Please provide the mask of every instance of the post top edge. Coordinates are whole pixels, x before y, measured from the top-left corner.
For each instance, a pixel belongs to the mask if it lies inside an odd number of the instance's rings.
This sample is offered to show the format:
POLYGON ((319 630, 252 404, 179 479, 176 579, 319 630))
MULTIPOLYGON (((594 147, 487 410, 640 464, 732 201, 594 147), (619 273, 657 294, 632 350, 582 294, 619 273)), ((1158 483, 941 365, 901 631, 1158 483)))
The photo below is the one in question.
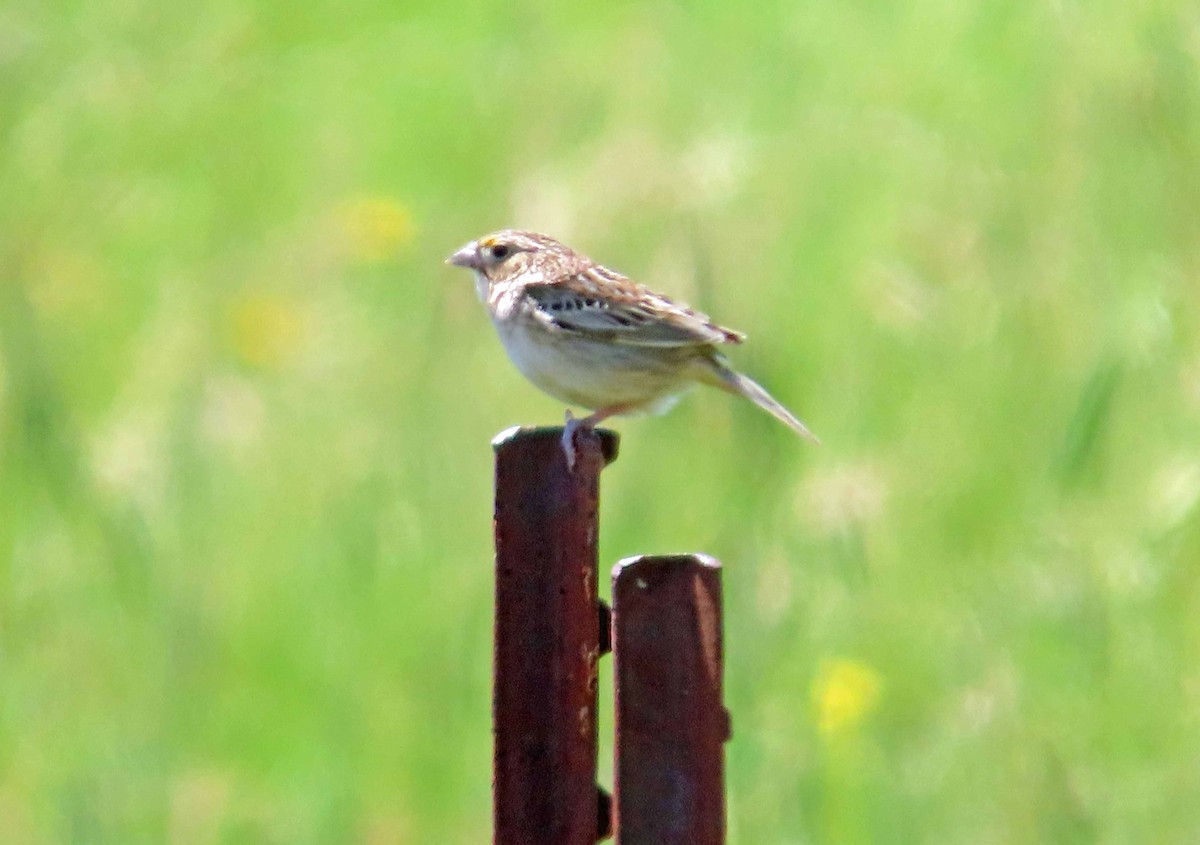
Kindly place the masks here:
MULTIPOLYGON (((561 440, 564 432, 563 426, 526 426, 514 425, 500 432, 492 439, 491 444, 495 452, 511 442, 523 440, 561 440)), ((606 464, 615 460, 619 450, 620 435, 611 429, 600 428, 593 430, 600 440, 601 450, 606 464)))
POLYGON ((615 581, 625 574, 639 568, 669 565, 679 565, 694 564, 707 569, 721 570, 723 567, 720 561, 714 557, 703 553, 677 553, 657 555, 639 555, 621 559, 614 566, 612 570, 612 576, 615 581))

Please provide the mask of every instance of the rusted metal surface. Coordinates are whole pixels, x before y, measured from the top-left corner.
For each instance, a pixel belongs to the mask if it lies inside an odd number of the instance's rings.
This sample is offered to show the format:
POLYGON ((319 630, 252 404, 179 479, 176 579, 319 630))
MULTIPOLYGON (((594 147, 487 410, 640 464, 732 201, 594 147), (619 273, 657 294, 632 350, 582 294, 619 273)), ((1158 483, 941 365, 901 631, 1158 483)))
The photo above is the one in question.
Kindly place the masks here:
POLYGON ((600 470, 616 456, 618 437, 610 431, 578 432, 574 472, 567 469, 559 428, 510 429, 493 440, 496 457, 494 534, 496 577, 493 713, 494 723, 494 845, 594 845, 608 816, 596 779, 597 745, 597 661, 601 652, 597 595, 598 481, 600 470))
POLYGON ((613 573, 613 641, 616 721, 614 807, 616 845, 719 845, 725 841, 724 768, 723 743, 730 737, 729 716, 723 705, 723 663, 721 571, 718 561, 702 555, 629 558, 618 564, 613 573))

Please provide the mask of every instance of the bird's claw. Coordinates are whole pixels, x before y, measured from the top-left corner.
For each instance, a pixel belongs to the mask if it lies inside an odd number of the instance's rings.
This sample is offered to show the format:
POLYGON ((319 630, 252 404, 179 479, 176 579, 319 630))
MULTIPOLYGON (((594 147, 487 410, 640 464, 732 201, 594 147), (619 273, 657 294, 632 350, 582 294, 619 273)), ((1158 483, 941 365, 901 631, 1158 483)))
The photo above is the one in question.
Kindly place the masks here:
POLYGON ((568 471, 573 473, 577 451, 574 439, 575 432, 583 425, 583 421, 575 418, 568 408, 565 413, 564 429, 561 442, 567 465, 568 471))

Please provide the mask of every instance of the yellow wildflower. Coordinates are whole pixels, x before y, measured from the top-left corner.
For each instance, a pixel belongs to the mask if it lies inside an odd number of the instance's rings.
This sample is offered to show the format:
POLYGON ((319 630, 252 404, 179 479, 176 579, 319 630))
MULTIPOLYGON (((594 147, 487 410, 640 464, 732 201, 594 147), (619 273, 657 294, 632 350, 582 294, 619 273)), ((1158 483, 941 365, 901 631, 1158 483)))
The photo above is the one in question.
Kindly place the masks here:
POLYGON ((847 659, 836 659, 822 663, 812 686, 811 695, 819 732, 826 736, 834 736, 854 730, 877 706, 882 688, 882 679, 877 671, 864 663, 847 659))
POLYGON ((302 318, 294 304, 280 297, 262 294, 243 296, 232 305, 230 316, 230 342, 237 355, 248 364, 261 367, 277 367, 296 356, 302 333, 302 318))
POLYGON ((415 230, 410 210, 395 199, 379 196, 364 196, 351 199, 342 204, 339 213, 340 224, 353 256, 364 261, 379 261, 387 259, 403 246, 412 240, 415 230))

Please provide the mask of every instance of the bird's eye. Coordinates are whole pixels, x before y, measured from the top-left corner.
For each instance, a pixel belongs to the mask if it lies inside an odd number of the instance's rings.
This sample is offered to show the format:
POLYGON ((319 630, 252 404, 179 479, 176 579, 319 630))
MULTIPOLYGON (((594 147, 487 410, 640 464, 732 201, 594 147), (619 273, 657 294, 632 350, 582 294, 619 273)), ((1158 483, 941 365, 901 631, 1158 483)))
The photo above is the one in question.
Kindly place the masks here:
POLYGON ((505 258, 509 255, 510 249, 506 244, 499 244, 492 247, 491 252, 493 257, 498 260, 501 260, 505 258))

